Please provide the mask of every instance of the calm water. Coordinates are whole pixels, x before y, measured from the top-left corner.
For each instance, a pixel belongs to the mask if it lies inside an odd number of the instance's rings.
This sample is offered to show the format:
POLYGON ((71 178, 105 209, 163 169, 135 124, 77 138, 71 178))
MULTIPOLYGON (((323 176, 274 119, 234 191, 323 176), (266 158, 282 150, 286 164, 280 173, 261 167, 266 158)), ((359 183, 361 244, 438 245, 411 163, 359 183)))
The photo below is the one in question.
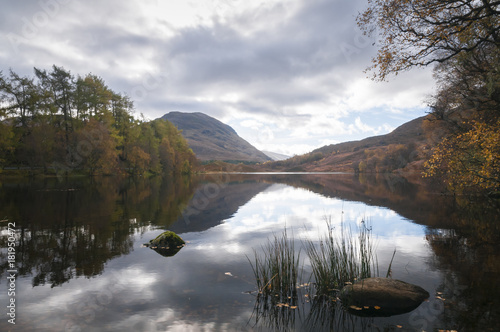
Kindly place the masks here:
MULTIPOLYGON (((394 176, 360 177, 344 174, 294 174, 262 175, 229 174, 191 179, 126 179, 110 178, 33 181, 25 180, 0 180, 1 258, 0 302, 4 311, 0 323, 1 331, 345 331, 423 331, 447 330, 470 331, 497 330, 500 319, 500 221, 499 202, 445 197, 436 191, 394 176), (371 228, 381 276, 385 275, 394 251, 391 277, 419 285, 431 294, 430 299, 412 312, 386 318, 364 318, 353 316, 334 306, 321 305, 302 292, 296 308, 264 308, 256 303, 254 279, 248 258, 275 234, 281 234, 286 227, 296 240, 296 247, 300 249, 303 239, 316 239, 326 233, 325 218, 329 218, 337 230, 343 222, 354 231, 363 219, 371 228), (9 324, 6 309, 12 296, 8 295, 8 222, 15 223, 17 277, 15 283, 16 325, 9 324), (142 245, 167 229, 177 232, 188 243, 175 256, 165 257, 142 245)), ((303 275, 308 276, 310 266, 304 258, 303 275)))

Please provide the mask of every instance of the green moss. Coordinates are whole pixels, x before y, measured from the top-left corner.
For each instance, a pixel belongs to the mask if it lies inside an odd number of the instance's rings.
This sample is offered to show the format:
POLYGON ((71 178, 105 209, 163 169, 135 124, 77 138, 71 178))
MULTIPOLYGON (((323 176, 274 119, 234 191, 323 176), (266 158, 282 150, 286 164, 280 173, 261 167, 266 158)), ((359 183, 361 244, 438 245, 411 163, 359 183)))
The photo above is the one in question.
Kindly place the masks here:
POLYGON ((175 233, 171 231, 167 231, 159 235, 154 239, 150 241, 150 245, 152 246, 165 247, 176 247, 181 246, 185 244, 184 240, 181 238, 175 233))
POLYGON ((166 257, 174 256, 185 244, 184 240, 175 233, 171 231, 167 231, 157 236, 146 245, 160 254, 166 257))

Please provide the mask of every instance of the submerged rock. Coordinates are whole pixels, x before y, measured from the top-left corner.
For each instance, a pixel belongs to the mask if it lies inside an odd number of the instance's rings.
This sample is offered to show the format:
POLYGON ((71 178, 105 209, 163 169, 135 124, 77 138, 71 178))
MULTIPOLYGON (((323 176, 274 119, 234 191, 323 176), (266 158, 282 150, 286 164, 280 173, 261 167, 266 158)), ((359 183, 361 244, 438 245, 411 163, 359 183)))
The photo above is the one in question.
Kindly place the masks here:
POLYGON ((357 283, 343 287, 340 293, 340 298, 344 307, 346 307, 350 313, 361 316, 384 316, 384 317, 406 313, 415 309, 425 300, 429 297, 429 293, 419 286, 411 284, 398 280, 386 278, 369 278, 358 281, 357 283))
POLYGON ((167 257, 175 255, 185 244, 184 240, 175 233, 171 231, 166 231, 155 238, 145 245, 154 250, 160 254, 167 257))

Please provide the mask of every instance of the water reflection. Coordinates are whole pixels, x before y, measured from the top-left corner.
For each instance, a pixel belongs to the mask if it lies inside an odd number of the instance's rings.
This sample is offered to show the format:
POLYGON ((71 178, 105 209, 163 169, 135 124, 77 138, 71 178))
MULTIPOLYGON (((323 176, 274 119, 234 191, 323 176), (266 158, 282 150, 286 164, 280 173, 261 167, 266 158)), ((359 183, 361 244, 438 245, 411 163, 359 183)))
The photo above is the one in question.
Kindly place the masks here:
POLYGON ((439 296, 444 302, 442 315, 444 319, 464 330, 472 330, 494 331, 500 319, 499 301, 500 295, 500 287, 498 283, 500 272, 500 225, 499 221, 500 205, 498 201, 490 200, 471 200, 462 197, 455 202, 456 206, 454 219, 456 227, 449 229, 429 229, 426 238, 435 255, 431 264, 433 268, 443 271, 443 278, 438 288, 439 296))
MULTIPOLYGON (((81 331, 154 331, 177 330, 239 331, 272 330, 280 326, 298 330, 325 331, 346 329, 355 331, 402 330, 414 331, 440 329, 471 330, 495 330, 500 308, 499 209, 498 202, 470 201, 440 195, 439 191, 415 181, 388 175, 360 178, 347 174, 317 175, 209 175, 194 179, 129 179, 107 178, 70 180, 60 183, 55 180, 35 181, 3 180, 0 189, 0 217, 16 222, 18 241, 17 248, 19 319, 14 330, 81 331), (255 312, 255 297, 244 292, 255 290, 252 272, 245 255, 249 255, 286 226, 298 239, 319 237, 326 216, 330 216, 335 226, 342 221, 356 224, 362 219, 371 221, 381 270, 387 267, 395 247, 397 252, 393 265, 393 277, 422 286, 431 293, 431 299, 411 313, 387 318, 359 318, 348 314, 335 305, 301 297, 296 310, 281 307, 255 312), (140 246, 166 229, 178 232, 188 244, 177 255, 167 258, 140 246)), ((8 267, 4 250, 1 259, 2 280, 8 267)), ((1 248, 6 248, 5 224, 1 224, 1 248)), ((0 330, 11 328, 5 321, 0 321, 0 330)), ((6 303, 6 293, 1 292, 0 303, 6 303)))
MULTIPOLYGON (((138 230, 143 232, 150 224, 165 226, 172 224, 178 217, 180 213, 177 207, 182 204, 186 204, 192 194, 192 188, 181 179, 167 179, 163 181, 159 178, 150 180, 138 179, 122 179, 109 177, 94 179, 72 179, 61 183, 55 179, 42 182, 29 182, 21 183, 3 182, 0 194, 1 209, 0 214, 9 220, 15 222, 18 235, 17 256, 17 268, 20 275, 33 275, 32 286, 49 284, 53 287, 68 282, 71 278, 80 276, 91 277, 101 274, 107 261, 116 257, 129 254, 132 249, 134 240, 132 235, 138 230)), ((7 246, 7 237, 0 237, 2 248, 7 246)), ((0 267, 2 273, 9 269, 5 261, 0 267)))

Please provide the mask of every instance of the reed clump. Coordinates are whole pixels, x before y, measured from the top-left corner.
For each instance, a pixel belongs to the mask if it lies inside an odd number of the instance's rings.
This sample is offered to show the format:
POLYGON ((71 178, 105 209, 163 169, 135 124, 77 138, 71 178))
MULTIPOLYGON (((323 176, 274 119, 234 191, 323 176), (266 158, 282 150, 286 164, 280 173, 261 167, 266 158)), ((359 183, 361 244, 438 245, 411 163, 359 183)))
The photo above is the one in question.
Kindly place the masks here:
POLYGON ((378 272, 374 250, 371 239, 371 231, 363 221, 358 228, 358 232, 357 236, 353 235, 351 228, 347 227, 342 222, 340 228, 340 235, 335 233, 330 220, 326 222, 328 229, 327 235, 319 240, 317 243, 309 239, 305 241, 305 247, 311 266, 311 282, 314 287, 316 296, 332 296, 347 283, 372 276, 373 272, 378 272))
POLYGON ((258 288, 259 294, 265 297, 272 296, 273 302, 289 302, 290 299, 296 298, 299 272, 300 250, 296 253, 295 246, 295 240, 289 238, 286 229, 281 236, 274 235, 273 239, 268 239, 268 244, 262 247, 262 252, 260 255, 254 248, 254 264, 249 260, 252 266, 258 288))
POLYGON ((273 239, 270 239, 260 254, 254 248, 254 261, 249 259, 255 278, 258 289, 258 296, 271 297, 273 303, 277 301, 284 302, 297 297, 297 290, 301 284, 307 284, 311 293, 314 293, 315 297, 322 296, 335 297, 340 288, 349 282, 353 282, 359 279, 371 277, 374 273, 378 274, 377 265, 371 238, 371 230, 363 221, 358 229, 357 235, 353 235, 351 229, 342 222, 340 228, 340 235, 334 231, 331 220, 326 220, 328 231, 325 236, 316 241, 309 239, 301 242, 305 249, 311 269, 311 273, 307 280, 299 280, 299 271, 302 277, 304 263, 300 261, 301 250, 296 251, 294 238, 289 239, 286 228, 281 236, 274 235, 273 239))

